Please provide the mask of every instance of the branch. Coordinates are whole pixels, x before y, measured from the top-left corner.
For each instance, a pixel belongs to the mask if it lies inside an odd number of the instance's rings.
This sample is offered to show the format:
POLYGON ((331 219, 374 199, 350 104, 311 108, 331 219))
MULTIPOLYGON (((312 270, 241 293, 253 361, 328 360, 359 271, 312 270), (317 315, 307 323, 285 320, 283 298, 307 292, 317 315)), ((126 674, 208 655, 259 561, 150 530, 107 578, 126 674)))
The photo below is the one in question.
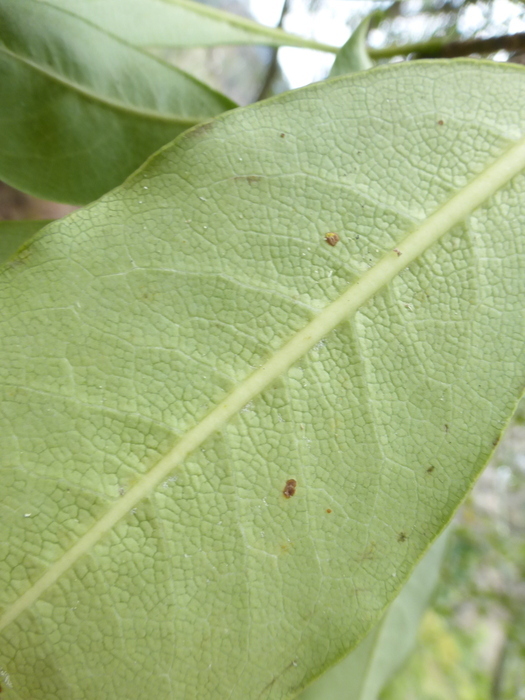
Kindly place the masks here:
POLYGON ((475 53, 484 54, 493 53, 499 50, 503 49, 511 53, 525 50, 525 32, 495 37, 448 42, 442 39, 433 39, 426 42, 387 47, 383 49, 369 49, 369 54, 372 59, 389 58, 402 55, 415 54, 419 58, 451 58, 471 55, 475 53))
MULTIPOLYGON (((272 48, 272 56, 263 85, 260 90, 256 101, 260 101, 266 97, 277 72, 278 64, 278 47, 272 48)), ((279 21, 276 28, 282 28, 284 20, 289 8, 289 0, 284 0, 279 21)))

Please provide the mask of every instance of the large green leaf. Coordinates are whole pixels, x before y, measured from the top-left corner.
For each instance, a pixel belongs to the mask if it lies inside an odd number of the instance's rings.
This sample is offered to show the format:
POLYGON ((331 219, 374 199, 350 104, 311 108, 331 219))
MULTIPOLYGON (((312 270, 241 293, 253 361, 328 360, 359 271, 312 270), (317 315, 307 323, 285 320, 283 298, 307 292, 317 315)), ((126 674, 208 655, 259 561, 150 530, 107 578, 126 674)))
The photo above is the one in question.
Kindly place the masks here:
POLYGON ((0 263, 4 262, 13 254, 37 232, 42 228, 49 223, 49 220, 24 220, 22 221, 0 221, 0 263))
POLYGON ((3 135, 0 145, 0 178, 18 188, 44 198, 78 204, 90 202, 120 183, 154 151, 191 126, 234 106, 231 101, 179 70, 168 65, 108 34, 76 16, 36 0, 3 0, 0 4, 0 131, 3 135))
POLYGON ((524 68, 518 66, 462 61, 400 64, 323 82, 228 114, 182 135, 119 188, 97 203, 45 228, 0 274, 0 451, 1 457, 0 666, 12 684, 5 697, 28 700, 118 700, 126 698, 288 698, 354 646, 375 623, 479 474, 512 410, 524 384, 525 212, 524 68), (339 235, 335 246, 324 240, 329 232, 339 235))
POLYGON ((380 623, 374 627, 356 649, 341 662, 315 682, 300 695, 300 700, 377 700, 382 689, 407 658, 413 649, 422 617, 438 582, 440 569, 448 538, 448 529, 435 542, 416 567, 399 595, 389 607, 380 623))
POLYGON ((225 12, 201 3, 188 0, 46 0, 51 4, 74 13, 136 45, 182 47, 207 46, 226 44, 262 44, 270 46, 294 46, 336 52, 337 47, 322 44, 290 34, 278 28, 267 27, 235 14, 225 12))

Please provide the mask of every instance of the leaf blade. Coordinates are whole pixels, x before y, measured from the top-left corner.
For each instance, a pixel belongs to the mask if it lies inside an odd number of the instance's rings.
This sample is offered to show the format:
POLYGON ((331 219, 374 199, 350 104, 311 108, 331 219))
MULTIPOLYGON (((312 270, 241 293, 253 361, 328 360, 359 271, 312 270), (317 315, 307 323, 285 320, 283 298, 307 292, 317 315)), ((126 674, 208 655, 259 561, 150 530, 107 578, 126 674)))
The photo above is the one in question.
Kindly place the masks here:
POLYGON ((23 221, 0 221, 0 264, 4 263, 13 254, 25 243, 42 228, 50 222, 50 220, 25 220, 23 221))
POLYGON ((66 9, 137 46, 160 46, 185 48, 226 44, 262 44, 270 46, 294 46, 336 52, 336 48, 290 34, 278 28, 267 27, 235 14, 226 12, 191 0, 112 0, 108 2, 93 0, 87 3, 79 3, 74 0, 47 0, 55 6, 66 9))
POLYGON ((390 605, 381 621, 349 655, 304 691, 300 696, 300 700, 321 700, 328 697, 332 700, 376 700, 386 684, 405 661, 415 645, 417 632, 423 615, 439 579, 439 574, 449 535, 447 530, 433 544, 414 570, 398 596, 390 605))
POLYGON ((349 73, 365 70, 372 68, 374 64, 368 52, 366 41, 371 21, 376 17, 381 16, 382 13, 375 12, 364 18, 354 31, 349 39, 338 52, 334 63, 330 72, 330 77, 335 77, 349 73))
POLYGON ((0 175, 7 182, 20 189, 45 198, 76 204, 88 203, 119 184, 153 152, 190 126, 235 106, 230 100, 185 74, 130 46, 71 14, 35 0, 5 1, 0 11, 0 60, 3 77, 0 96, 2 129, 9 133, 9 140, 0 151, 0 175))
MULTIPOLYGON (((133 689, 162 696, 289 695, 361 639, 432 538, 446 522, 492 449, 522 383, 523 241, 514 234, 524 215, 518 205, 524 183, 522 174, 470 216, 468 228, 460 224, 186 459, 151 495, 136 504, 136 513, 130 512, 4 630, 0 665, 12 673, 27 697, 69 697, 55 666, 57 653, 70 683, 87 694, 128 695, 133 689), (34 641, 26 667, 42 663, 48 671, 38 680, 12 668, 19 634, 34 641), (98 638, 114 639, 115 664, 96 652, 98 638), (62 613, 69 618, 68 637, 56 636, 62 613), (298 483, 293 498, 283 498, 287 480, 298 483), (513 256, 501 257, 499 250, 514 245, 513 256), (128 661, 140 658, 140 673, 128 661)), ((520 104, 503 120, 489 108, 484 120, 468 121, 473 98, 484 84, 486 105, 501 101, 502 91, 519 95, 524 70, 469 62, 394 66, 316 85, 216 119, 206 129, 193 129, 159 154, 136 176, 89 209, 47 228, 29 249, 33 259, 2 273, 1 338, 17 338, 17 352, 4 342, 2 453, 14 474, 25 475, 20 492, 12 485, 12 506, 3 515, 21 545, 10 550, 28 576, 10 584, 9 600, 19 602, 26 591, 111 510, 135 508, 128 494, 137 494, 179 439, 385 255, 400 266, 408 252, 391 253, 409 229, 422 227, 435 210, 471 188, 521 137, 520 104), (28 528, 45 535, 38 558, 27 552, 28 528), (338 231, 339 243, 328 246, 328 231, 338 231), (75 519, 75 503, 82 502, 81 519, 75 519), (24 340, 28 322, 33 330, 31 342, 24 340), (56 444, 62 444, 63 459, 56 460, 56 444)))

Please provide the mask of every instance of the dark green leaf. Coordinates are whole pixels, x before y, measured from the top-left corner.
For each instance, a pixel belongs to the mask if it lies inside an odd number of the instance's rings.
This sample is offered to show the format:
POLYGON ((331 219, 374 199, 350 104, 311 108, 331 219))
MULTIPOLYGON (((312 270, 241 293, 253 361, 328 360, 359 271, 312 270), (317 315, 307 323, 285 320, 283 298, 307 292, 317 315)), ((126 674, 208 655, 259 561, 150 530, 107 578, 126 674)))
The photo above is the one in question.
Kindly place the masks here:
POLYGON ((119 184, 153 152, 189 127, 235 106, 231 101, 184 73, 123 42, 69 13, 35 0, 2 0, 0 9, 0 178, 17 188, 47 199, 78 204, 88 203, 119 184))
POLYGON ((50 222, 49 220, 24 220, 22 221, 0 221, 0 264, 4 262, 38 231, 50 222))

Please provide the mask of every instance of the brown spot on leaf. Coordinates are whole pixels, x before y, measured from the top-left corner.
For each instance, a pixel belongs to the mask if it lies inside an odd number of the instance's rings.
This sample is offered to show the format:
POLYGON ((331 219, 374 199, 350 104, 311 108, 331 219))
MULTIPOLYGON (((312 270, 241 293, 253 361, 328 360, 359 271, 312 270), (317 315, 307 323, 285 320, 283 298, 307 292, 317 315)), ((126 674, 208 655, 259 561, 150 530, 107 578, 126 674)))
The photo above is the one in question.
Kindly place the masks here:
POLYGON ((199 137, 205 134, 213 129, 215 125, 213 121, 209 121, 199 125, 191 129, 186 132, 186 138, 194 138, 199 137))
POLYGON ((250 175, 248 176, 238 176, 233 179, 238 180, 240 180, 247 181, 250 185, 255 183, 261 180, 261 177, 256 175, 250 175))
POLYGON ((280 138, 285 138, 285 133, 280 133, 280 138))
POLYGON ((398 254, 397 255, 398 257, 402 255, 402 252, 400 251, 396 248, 395 247, 394 252, 398 254))
POLYGON ((297 485, 297 481, 294 479, 288 479, 283 490, 283 496, 288 499, 295 495, 297 485))
POLYGON ((338 243, 340 239, 337 233, 331 232, 330 232, 325 235, 325 240, 330 246, 334 246, 338 243))
POLYGON ((326 513, 331 514, 332 512, 332 511, 329 507, 327 510, 326 508, 326 513))
POLYGON ((444 125, 444 121, 440 119, 440 121, 439 119, 437 123, 439 126, 443 126, 444 125))
POLYGON ((397 539, 400 543, 404 542, 407 540, 407 536, 404 532, 400 532, 397 539))
POLYGON ((500 435, 496 436, 492 443, 492 444, 495 448, 498 444, 500 440, 500 435))
POLYGON ((430 474, 434 471, 435 467, 433 466, 431 466, 427 468, 426 472, 429 474, 430 474))

